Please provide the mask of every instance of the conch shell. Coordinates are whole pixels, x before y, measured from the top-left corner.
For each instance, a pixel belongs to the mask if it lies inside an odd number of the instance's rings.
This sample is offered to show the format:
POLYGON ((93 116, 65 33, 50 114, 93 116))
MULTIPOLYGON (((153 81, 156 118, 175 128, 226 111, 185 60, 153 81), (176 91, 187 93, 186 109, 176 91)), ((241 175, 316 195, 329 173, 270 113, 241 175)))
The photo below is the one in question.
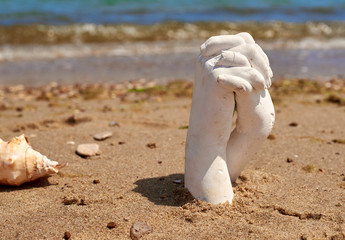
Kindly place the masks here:
POLYGON ((26 182, 32 181, 37 179, 48 175, 57 173, 60 169, 67 165, 65 164, 58 164, 58 162, 52 161, 38 152, 33 150, 27 138, 23 134, 18 137, 13 137, 10 141, 6 142, 0 139, 0 184, 7 185, 13 185, 18 186, 26 182))

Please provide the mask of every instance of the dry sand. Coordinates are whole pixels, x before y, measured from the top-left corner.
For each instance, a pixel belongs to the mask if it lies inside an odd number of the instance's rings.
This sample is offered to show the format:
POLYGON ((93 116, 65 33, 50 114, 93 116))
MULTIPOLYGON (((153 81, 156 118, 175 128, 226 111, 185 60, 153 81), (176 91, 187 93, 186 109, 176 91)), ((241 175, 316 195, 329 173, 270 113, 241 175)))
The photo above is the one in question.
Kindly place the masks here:
MULTIPOLYGON (((65 232, 69 232, 72 239, 130 239, 130 227, 137 222, 145 223, 153 229, 152 233, 144 235, 143 239, 345 239, 345 144, 345 107, 340 97, 325 103, 326 96, 322 92, 298 87, 298 91, 283 84, 271 90, 274 97, 277 115, 275 127, 269 139, 251 161, 233 188, 235 192, 233 204, 211 205, 191 198, 183 187, 184 151, 191 101, 191 97, 171 97, 163 93, 136 91, 111 99, 98 96, 89 100, 79 98, 38 100, 29 97, 33 90, 24 92, 21 88, 0 91, 0 137, 5 140, 23 133, 27 135, 33 147, 53 160, 70 164, 56 175, 17 187, 0 186, 0 239, 62 239, 65 232), (98 143, 102 153, 96 157, 82 158, 75 154, 76 146, 82 143, 98 143), (95 141, 91 135, 104 131, 112 131, 114 136, 103 141, 95 141), (80 112, 74 125, 64 121, 76 112, 80 112), (115 228, 109 229, 106 224, 115 221, 115 228), (121 126, 109 126, 110 121, 116 121, 121 126)), ((343 95, 344 89, 336 92, 343 95)))

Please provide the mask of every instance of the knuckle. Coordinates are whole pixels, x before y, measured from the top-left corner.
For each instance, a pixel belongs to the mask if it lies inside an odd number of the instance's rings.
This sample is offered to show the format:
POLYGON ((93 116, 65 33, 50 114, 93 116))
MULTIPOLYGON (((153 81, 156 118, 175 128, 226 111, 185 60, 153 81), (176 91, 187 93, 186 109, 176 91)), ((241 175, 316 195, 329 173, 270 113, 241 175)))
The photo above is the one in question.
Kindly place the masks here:
POLYGON ((254 79, 258 78, 258 72, 253 68, 249 68, 248 72, 251 79, 254 79))
POLYGON ((256 43, 255 42, 252 36, 247 32, 242 32, 237 35, 241 36, 244 40, 245 39, 246 42, 250 44, 256 43))
POLYGON ((246 46, 250 52, 251 51, 252 53, 256 53, 257 52, 255 46, 250 44, 247 44, 246 46))
POLYGON ((217 41, 217 37, 215 36, 213 36, 209 38, 206 42, 206 44, 211 44, 217 41))
POLYGON ((254 85, 255 83, 256 87, 260 87, 260 88, 264 86, 265 84, 264 78, 263 77, 261 73, 256 70, 252 68, 251 68, 249 72, 250 78, 252 81, 254 85))
POLYGON ((223 51, 221 55, 223 59, 232 61, 235 59, 235 55, 236 53, 232 51, 223 51))

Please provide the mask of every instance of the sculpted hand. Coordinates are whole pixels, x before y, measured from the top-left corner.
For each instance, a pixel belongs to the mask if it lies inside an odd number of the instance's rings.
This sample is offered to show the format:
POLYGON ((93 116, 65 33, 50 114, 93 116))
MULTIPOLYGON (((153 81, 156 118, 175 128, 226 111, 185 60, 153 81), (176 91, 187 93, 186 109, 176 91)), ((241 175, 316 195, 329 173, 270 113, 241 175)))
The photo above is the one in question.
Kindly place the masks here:
POLYGON ((205 55, 222 53, 216 65, 220 68, 213 71, 218 72, 218 82, 220 86, 227 89, 231 89, 236 87, 240 90, 235 91, 235 98, 238 116, 237 114, 236 128, 231 133, 226 152, 227 158, 227 164, 232 183, 236 180, 247 163, 256 151, 257 151, 272 129, 274 123, 275 117, 273 104, 269 93, 267 89, 271 83, 272 73, 267 56, 248 33, 241 33, 234 36, 219 36, 211 38, 202 45, 201 52, 205 55), (241 41, 240 45, 234 46, 234 37, 239 37, 243 39, 244 43, 241 41), (246 83, 245 87, 238 86, 239 82, 243 84, 243 79, 246 83), (243 72, 240 74, 233 74, 233 72, 243 72), (243 76, 239 80, 237 76, 243 76), (244 76, 246 72, 248 76, 244 76))
POLYGON ((273 105, 266 87, 270 87, 272 74, 267 57, 247 32, 235 35, 212 37, 201 46, 201 53, 197 63, 189 127, 186 144, 185 185, 194 197, 213 203, 219 203, 227 201, 231 202, 233 197, 231 181, 235 181, 248 159, 251 153, 255 152, 258 142, 267 137, 273 125, 274 117, 273 105), (231 134, 231 124, 236 100, 238 114, 237 125, 235 129, 231 134))

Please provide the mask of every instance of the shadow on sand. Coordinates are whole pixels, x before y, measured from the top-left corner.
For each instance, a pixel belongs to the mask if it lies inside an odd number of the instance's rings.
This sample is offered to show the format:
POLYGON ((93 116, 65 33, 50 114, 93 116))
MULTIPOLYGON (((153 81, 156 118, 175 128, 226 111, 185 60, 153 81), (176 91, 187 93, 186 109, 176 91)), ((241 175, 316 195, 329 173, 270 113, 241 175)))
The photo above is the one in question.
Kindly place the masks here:
POLYGON ((34 181, 25 183, 19 186, 14 186, 0 185, 0 192, 9 192, 23 190, 37 188, 46 187, 52 185, 57 185, 55 184, 51 184, 48 179, 51 176, 47 176, 47 177, 40 178, 34 181))
POLYGON ((132 191, 139 193, 145 197, 152 202, 158 205, 175 206, 180 206, 184 204, 193 200, 192 196, 187 189, 182 186, 184 186, 183 182, 184 174, 171 174, 171 175, 153 178, 148 178, 139 180, 134 183, 138 186, 132 191))

